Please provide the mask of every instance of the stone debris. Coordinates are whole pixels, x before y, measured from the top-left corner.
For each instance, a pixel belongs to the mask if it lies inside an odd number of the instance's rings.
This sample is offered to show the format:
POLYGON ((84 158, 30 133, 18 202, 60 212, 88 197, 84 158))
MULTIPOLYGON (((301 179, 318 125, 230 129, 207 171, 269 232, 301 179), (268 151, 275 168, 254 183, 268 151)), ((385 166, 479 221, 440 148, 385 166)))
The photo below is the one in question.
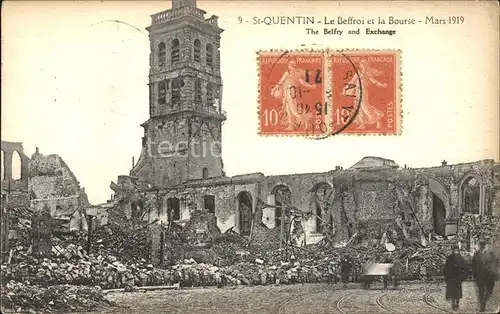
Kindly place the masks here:
MULTIPOLYGON (((349 241, 340 246, 333 246, 326 242, 300 247, 293 247, 271 250, 250 246, 238 235, 231 233, 220 234, 216 232, 206 241, 194 245, 166 236, 163 266, 154 266, 149 259, 145 242, 147 238, 145 227, 140 225, 117 227, 108 226, 95 232, 92 240, 91 255, 84 248, 86 242, 84 237, 55 243, 51 247, 50 255, 43 257, 34 256, 30 247, 20 246, 11 250, 10 262, 1 265, 2 287, 2 304, 10 304, 12 309, 37 309, 33 300, 44 300, 42 310, 53 309, 71 311, 82 307, 93 306, 100 302, 96 292, 89 290, 78 295, 82 300, 65 295, 66 291, 78 288, 59 288, 77 286, 83 289, 122 289, 129 292, 138 291, 140 287, 155 287, 160 286, 185 287, 257 285, 310 283, 327 282, 340 276, 340 257, 345 254, 349 255, 353 262, 351 281, 359 281, 363 265, 368 262, 399 262, 402 279, 411 280, 431 279, 440 277, 446 257, 449 253, 453 243, 460 239, 433 241, 423 244, 398 233, 384 232, 380 238, 368 238, 365 234, 353 235, 349 241), (387 251, 391 242, 391 252, 387 251)), ((470 256, 464 252, 464 256, 470 260, 470 256)))
MULTIPOLYGON (((149 255, 148 234, 147 224, 143 223, 137 224, 109 224, 94 231, 91 236, 92 252, 105 256, 109 255, 119 257, 120 259, 137 262, 149 255)), ((79 243, 83 244, 86 239, 84 239, 79 243)))
POLYGON ((1 287, 1 300, 3 308, 12 310, 21 313, 44 313, 51 312, 88 311, 93 310, 99 307, 110 306, 115 306, 113 303, 104 298, 103 291, 98 287, 61 285, 46 287, 35 286, 19 282, 9 281, 6 285, 1 287))
POLYGON ((401 248, 390 254, 381 246, 374 248, 352 247, 339 248, 323 247, 316 245, 288 250, 289 261, 286 261, 284 249, 263 252, 247 251, 242 255, 242 250, 233 250, 231 259, 236 258, 235 263, 223 263, 224 255, 219 256, 220 263, 215 264, 201 262, 195 258, 180 259, 173 265, 161 268, 155 267, 146 260, 128 261, 113 255, 86 254, 82 247, 71 244, 65 247, 54 245, 51 258, 37 258, 17 251, 18 263, 9 265, 2 265, 1 274, 5 281, 12 280, 42 286, 59 285, 63 284, 97 286, 106 289, 167 285, 178 283, 182 286, 241 285, 260 284, 283 284, 324 282, 328 280, 329 264, 338 265, 341 254, 348 254, 354 261, 352 279, 357 280, 361 274, 362 265, 367 261, 380 262, 387 258, 397 258, 403 265, 405 279, 422 279, 440 275, 446 256, 446 245, 433 244, 426 248, 416 247, 401 248))

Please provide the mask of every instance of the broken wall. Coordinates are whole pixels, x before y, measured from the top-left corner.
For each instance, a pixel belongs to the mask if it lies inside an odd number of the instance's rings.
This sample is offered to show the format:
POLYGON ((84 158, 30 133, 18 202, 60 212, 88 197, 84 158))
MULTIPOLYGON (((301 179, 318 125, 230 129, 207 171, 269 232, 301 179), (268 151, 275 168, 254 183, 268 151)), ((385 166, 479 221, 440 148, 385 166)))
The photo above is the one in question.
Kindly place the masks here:
POLYGON ((23 144, 16 142, 1 141, 1 149, 3 158, 3 162, 2 169, 3 175, 1 179, 1 184, 2 190, 7 191, 12 191, 27 192, 29 188, 29 175, 30 159, 24 152, 23 144), (13 169, 13 159, 17 153, 20 159, 20 179, 15 179, 13 171, 18 169, 13 169))
POLYGON ((37 152, 31 156, 30 179, 30 187, 35 199, 45 199, 57 197, 78 197, 80 194, 80 188, 78 180, 62 158, 57 155, 51 155, 45 156, 37 152))
POLYGON ((85 211, 90 205, 84 189, 80 187, 79 183, 76 177, 69 167, 60 156, 54 154, 50 155, 42 155, 37 148, 36 152, 31 156, 30 174, 31 207, 40 213, 47 209, 52 217, 58 219, 68 219, 68 231, 86 231, 86 224, 85 211))
POLYGON ((214 213, 217 219, 217 225, 222 233, 232 227, 236 227, 235 232, 239 230, 238 196, 242 193, 250 193, 252 201, 252 212, 254 211, 258 197, 259 186, 258 181, 263 176, 258 174, 229 178, 222 177, 197 180, 193 180, 185 184, 161 189, 144 189, 144 192, 140 192, 139 188, 129 183, 122 177, 123 185, 113 185, 116 195, 115 199, 119 201, 123 212, 127 215, 130 210, 132 194, 141 195, 140 197, 144 199, 145 207, 149 212, 147 219, 151 222, 158 220, 159 223, 168 223, 168 213, 169 199, 174 199, 178 201, 178 218, 177 222, 181 224, 186 223, 190 218, 192 213, 198 210, 207 209, 208 204, 205 203, 205 197, 213 197, 214 202, 213 207, 214 213))
MULTIPOLYGON (((261 199, 270 201, 270 205, 276 205, 275 197, 268 198, 280 188, 287 188, 291 193, 291 204, 303 212, 316 212, 315 204, 313 199, 315 191, 319 186, 324 185, 328 186, 332 193, 328 197, 333 198, 338 193, 332 185, 332 172, 327 172, 323 173, 312 173, 288 175, 270 176, 266 177, 265 184, 262 188, 261 193, 261 199)), ((314 243, 322 239, 323 235, 321 232, 317 232, 316 228, 316 219, 314 217, 302 223, 304 230, 306 243, 314 243)), ((280 226, 276 226, 274 222, 276 209, 274 208, 265 208, 263 217, 264 224, 270 228, 276 228, 280 231, 280 226)), ((338 212, 335 212, 330 201, 321 216, 326 222, 328 214, 332 214, 334 217, 338 217, 338 212)))
POLYGON ((161 221, 166 221, 168 201, 169 198, 178 198, 180 201, 180 212, 181 210, 180 220, 185 221, 189 219, 193 211, 206 208, 204 196, 214 196, 214 212, 217 219, 217 225, 222 233, 232 227, 236 227, 235 231, 239 231, 238 214, 238 195, 243 192, 248 192, 252 197, 252 212, 254 211, 257 197, 256 192, 258 189, 258 185, 253 178, 247 181, 236 178, 231 179, 227 178, 216 178, 212 179, 200 180, 185 185, 184 187, 174 188, 170 189, 163 198, 162 207, 160 214, 161 221))
MULTIPOLYGON (((278 204, 275 196, 276 190, 283 189, 290 191, 289 205, 294 206, 303 212, 317 213, 315 194, 322 188, 326 198, 320 201, 322 208, 320 223, 315 215, 302 222, 305 235, 305 244, 315 243, 323 238, 325 229, 322 229, 322 224, 332 226, 336 242, 345 241, 359 230, 360 226, 374 221, 386 226, 385 221, 400 219, 408 228, 409 232, 427 233, 435 228, 435 219, 440 219, 439 225, 450 225, 449 220, 457 217, 463 206, 459 189, 464 183, 466 179, 472 176, 478 179, 481 186, 481 207, 485 213, 491 210, 499 201, 498 165, 491 161, 480 161, 473 163, 417 169, 388 167, 354 169, 344 170, 339 167, 330 172, 273 176, 266 177, 261 174, 252 174, 226 178, 217 178, 197 180, 159 190, 162 196, 161 207, 150 220, 166 221, 166 214, 168 198, 179 198, 180 221, 187 221, 193 211, 204 208, 204 195, 213 195, 215 202, 215 212, 218 227, 223 232, 233 227, 237 233, 240 229, 238 196, 242 193, 249 193, 252 201, 252 212, 255 213, 257 204, 262 206, 262 225, 255 229, 257 239, 262 235, 269 234, 269 230, 281 231, 281 226, 276 226, 275 221, 276 208, 267 206, 278 204), (434 212, 433 195, 443 202, 442 214, 438 217, 434 212)), ((150 191, 148 197, 152 203, 156 192, 150 191)), ((279 244, 279 231, 277 240, 279 244)))

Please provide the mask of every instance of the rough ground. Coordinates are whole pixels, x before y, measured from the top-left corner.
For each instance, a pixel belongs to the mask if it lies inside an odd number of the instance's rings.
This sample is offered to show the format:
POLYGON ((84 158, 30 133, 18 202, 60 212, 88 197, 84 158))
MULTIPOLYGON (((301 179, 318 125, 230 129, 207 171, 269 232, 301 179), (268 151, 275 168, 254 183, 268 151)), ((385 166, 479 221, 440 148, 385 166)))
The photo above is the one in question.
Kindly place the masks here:
MULTIPOLYGON (((315 284, 287 286, 265 286, 239 287, 219 289, 215 288, 184 290, 176 291, 170 290, 127 293, 113 293, 108 295, 108 299, 116 301, 122 308, 102 309, 96 313, 133 313, 150 314, 157 313, 208 314, 225 313, 230 314, 249 313, 298 314, 348 313, 452 313, 450 305, 444 298, 444 283, 406 283, 397 290, 383 290, 380 285, 373 286, 370 291, 362 290, 358 284, 352 284, 346 289, 342 289, 340 285, 315 284)), ((476 289, 473 282, 465 282, 464 287, 464 298, 462 299, 460 313, 473 313, 477 312, 476 289)), ((497 281, 494 294, 489 305, 489 312, 493 313, 498 306, 500 299, 500 287, 497 281)))

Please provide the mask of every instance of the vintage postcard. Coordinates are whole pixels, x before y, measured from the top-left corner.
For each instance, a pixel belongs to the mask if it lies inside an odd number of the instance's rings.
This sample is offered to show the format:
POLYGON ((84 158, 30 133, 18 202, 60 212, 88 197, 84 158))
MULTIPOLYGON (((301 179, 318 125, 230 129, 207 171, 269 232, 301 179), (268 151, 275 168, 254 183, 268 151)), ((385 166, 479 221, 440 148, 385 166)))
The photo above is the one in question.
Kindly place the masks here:
POLYGON ((274 313, 498 313, 500 300, 500 144, 499 1, 322 1, 308 0, 12 1, 2 2, 1 185, 1 313, 274 313))

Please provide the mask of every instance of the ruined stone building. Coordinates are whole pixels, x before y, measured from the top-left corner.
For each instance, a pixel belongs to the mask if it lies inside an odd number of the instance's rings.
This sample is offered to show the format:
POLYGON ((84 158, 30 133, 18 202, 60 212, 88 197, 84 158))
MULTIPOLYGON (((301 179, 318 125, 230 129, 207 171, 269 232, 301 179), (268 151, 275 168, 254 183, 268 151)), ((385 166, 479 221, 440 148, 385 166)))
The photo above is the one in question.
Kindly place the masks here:
POLYGON ((1 183, 2 203, 2 241, 3 245, 7 239, 16 237, 16 224, 30 224, 33 216, 48 213, 53 220, 60 222, 63 227, 69 230, 82 230, 86 228, 85 211, 89 204, 85 190, 81 188, 77 179, 62 158, 57 155, 42 155, 37 148, 35 153, 30 158, 25 153, 22 143, 1 141, 2 163, 2 179, 1 183), (15 218, 14 227, 12 220, 8 218, 15 218), (12 228, 8 231, 9 223, 12 228))
POLYGON ((220 155, 222 124, 226 117, 222 107, 222 85, 219 50, 221 34, 216 15, 206 18, 204 11, 196 7, 196 0, 173 0, 171 9, 152 15, 152 23, 148 28, 150 40, 149 119, 142 124, 144 131, 141 155, 128 176, 121 176, 110 186, 115 192, 115 201, 129 217, 134 216, 166 223, 170 220, 183 225, 195 210, 204 210, 215 215, 218 227, 223 232, 231 228, 244 236, 250 236, 252 224, 268 235, 261 238, 279 237, 280 232, 272 232, 281 228, 285 209, 291 206, 309 214, 302 222, 304 232, 303 243, 314 243, 323 238, 327 227, 337 242, 345 241, 371 224, 391 221, 407 227, 409 231, 416 230, 442 235, 455 233, 460 213, 469 212, 481 215, 498 214, 500 202, 499 164, 491 160, 451 165, 445 163, 429 168, 415 168, 401 167, 393 161, 378 157, 365 157, 348 169, 337 167, 329 172, 270 176, 259 173, 245 174, 229 177, 225 175, 220 155), (200 153, 200 147, 213 147, 213 152, 206 154, 200 153))
POLYGON ((2 259, 8 250, 8 239, 15 237, 15 232, 10 230, 9 217, 11 209, 24 208, 29 208, 29 158, 25 154, 21 143, 6 142, 2 141, 1 144, 1 228, 1 247, 2 259), (12 173, 13 165, 13 159, 17 168, 14 174, 12 173))

